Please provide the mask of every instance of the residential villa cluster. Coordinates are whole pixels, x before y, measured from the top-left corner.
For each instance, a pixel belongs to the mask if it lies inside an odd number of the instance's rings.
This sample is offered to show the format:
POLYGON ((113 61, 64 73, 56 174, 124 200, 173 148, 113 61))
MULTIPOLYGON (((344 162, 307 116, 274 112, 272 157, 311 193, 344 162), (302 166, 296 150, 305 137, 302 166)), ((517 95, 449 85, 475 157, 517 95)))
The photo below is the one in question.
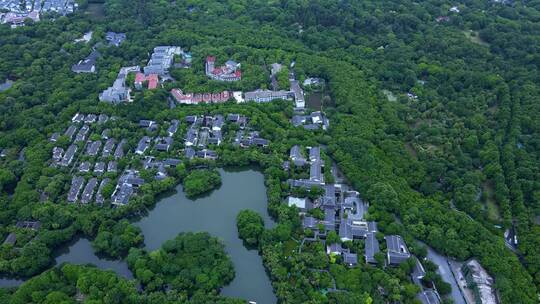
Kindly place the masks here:
MULTIPOLYGON (((77 113, 72 119, 72 124, 67 128, 63 134, 71 143, 65 151, 62 147, 55 146, 52 151, 52 166, 69 168, 71 172, 76 171, 80 174, 91 174, 92 176, 86 183, 86 178, 80 175, 74 175, 72 178, 71 186, 67 196, 67 202, 74 202, 79 201, 84 204, 94 201, 99 204, 103 203, 104 199, 101 193, 106 184, 110 181, 106 177, 99 182, 99 177, 106 173, 116 173, 117 169, 117 161, 124 157, 123 147, 127 140, 122 140, 118 143, 112 138, 108 137, 109 130, 105 129, 100 136, 101 140, 89 140, 94 125, 102 125, 109 121, 109 117, 104 114, 97 115, 95 114, 83 114, 77 113), (94 198, 94 194, 96 187, 98 190, 94 198), (80 158, 84 159, 79 161, 80 158)), ((50 142, 56 143, 62 135, 59 133, 54 133, 50 138, 50 142)))
POLYGON ((78 5, 75 0, 28 0, 24 1, 20 0, 0 0, 0 10, 4 10, 8 13, 0 13, 0 24, 9 24, 13 27, 23 26, 27 18, 36 22, 40 21, 40 14, 47 13, 57 13, 61 15, 66 15, 72 13, 77 9, 78 5))
MULTIPOLYGON (((102 205, 109 199, 102 191, 118 177, 113 192, 110 196, 110 204, 114 206, 126 205, 145 181, 140 175, 139 166, 125 169, 119 167, 119 161, 125 159, 129 138, 118 139, 111 137, 110 120, 112 125, 116 119, 103 114, 85 114, 77 113, 72 119, 72 124, 62 133, 53 133, 49 142, 56 143, 63 137, 68 139, 71 144, 65 149, 57 145, 52 148, 51 166, 62 168, 73 174, 71 184, 66 199, 69 203, 95 204, 102 205)), ((258 132, 251 130, 248 126, 249 119, 243 115, 232 113, 225 116, 220 114, 214 115, 188 116, 184 118, 187 131, 183 139, 184 151, 172 148, 182 121, 174 119, 161 126, 155 121, 141 119, 137 125, 144 135, 138 141, 132 152, 127 155, 131 161, 135 155, 142 158, 140 170, 154 170, 154 180, 162 180, 169 176, 168 169, 178 166, 183 160, 172 157, 182 155, 185 160, 197 159, 216 160, 219 154, 211 148, 221 145, 224 140, 223 129, 226 124, 236 124, 239 131, 229 137, 233 144, 243 148, 256 147, 266 147, 270 142, 260 137, 258 132)))
MULTIPOLYGON (((135 155, 145 156, 142 162, 142 169, 147 170, 155 170, 154 180, 162 180, 168 177, 168 173, 167 168, 173 168, 177 166, 181 163, 181 159, 171 158, 167 158, 159 161, 155 156, 147 155, 153 145, 153 151, 156 153, 169 151, 173 142, 173 137, 177 132, 180 124, 179 120, 171 120, 168 124, 166 133, 167 137, 153 136, 159 130, 159 126, 155 121, 149 120, 140 120, 137 127, 145 129, 147 135, 145 135, 139 140, 137 145, 134 150, 135 155)), ((120 206, 128 204, 131 197, 135 194, 137 189, 146 182, 141 178, 137 169, 126 169, 123 174, 119 177, 114 191, 111 197, 111 204, 114 206, 120 206)))
POLYGON ((239 130, 236 134, 233 140, 233 144, 243 148, 256 147, 268 147, 269 141, 260 137, 258 132, 248 129, 248 117, 235 113, 231 113, 225 117, 219 114, 212 116, 187 116, 185 120, 188 125, 188 129, 186 135, 184 143, 185 148, 184 155, 186 159, 190 159, 197 158, 215 160, 218 156, 214 150, 209 149, 209 145, 218 146, 223 142, 224 135, 222 130, 225 123, 235 124, 239 126, 239 130))
MULTIPOLYGON (((103 190, 119 172, 118 162, 125 157, 125 152, 128 139, 118 140, 109 136, 111 132, 108 128, 103 129, 98 141, 88 139, 92 134, 92 125, 104 125, 109 119, 107 115, 85 114, 77 113, 72 119, 72 123, 63 135, 73 141, 66 151, 59 147, 54 147, 52 153, 52 166, 69 168, 71 172, 78 172, 72 178, 71 186, 67 195, 67 202, 72 203, 78 202, 84 204, 95 203, 101 205, 108 199, 103 195, 103 190)), ((120 176, 111 198, 111 205, 123 205, 128 203, 130 197, 134 194, 136 189, 144 183, 137 170, 127 169, 120 176)), ((165 159, 158 164, 156 160, 152 165, 159 169, 155 179, 162 179, 168 175, 165 168, 174 167, 181 162, 177 159, 165 159)), ((175 134, 180 122, 173 119, 168 129, 170 136, 175 134)), ((149 146, 142 147, 140 142, 135 150, 135 154, 143 154, 149 146), (139 152, 142 148, 143 152, 139 152)), ((55 133, 50 138, 50 142, 57 142, 61 135, 60 133, 55 133)), ((157 125, 146 128, 152 131, 157 130, 157 125)), ((138 124, 147 127, 146 122, 142 121, 138 124)), ((156 143, 156 150, 161 150, 160 145, 156 143)), ((144 169, 149 169, 148 164, 145 164, 144 169)))
MULTIPOLYGON (((288 173, 294 168, 300 169, 309 167, 309 178, 303 179, 290 179, 288 182, 292 188, 299 187, 309 191, 316 187, 324 189, 324 194, 318 199, 311 201, 307 198, 302 198, 291 196, 287 199, 289 206, 297 206, 303 216, 303 228, 313 232, 313 237, 305 239, 311 241, 325 240, 329 232, 333 231, 337 233, 342 242, 351 241, 357 239, 365 239, 365 251, 364 256, 366 262, 376 264, 375 254, 379 252, 379 242, 375 236, 378 231, 376 222, 367 221, 365 217, 369 205, 361 199, 358 192, 348 189, 347 185, 339 183, 325 183, 323 170, 330 170, 321 157, 321 147, 310 147, 308 157, 306 159, 303 147, 296 145, 290 149, 289 160, 284 162, 283 167, 288 173), (319 218, 309 215, 312 209, 320 209, 325 217, 319 218)), ((327 254, 332 255, 340 255, 348 266, 355 266, 358 262, 358 254, 343 249, 340 244, 327 244, 327 254)), ((388 264, 398 264, 402 262, 399 255, 388 254, 388 264)), ((405 261, 408 257, 408 251, 400 249, 398 251, 403 253, 405 261)), ((390 236, 387 242, 393 242, 395 238, 390 236)))
POLYGON ((197 158, 215 160, 218 156, 216 151, 207 148, 211 145, 219 146, 223 140, 222 129, 225 123, 224 117, 221 115, 217 115, 213 116, 188 116, 184 119, 188 125, 188 128, 184 142, 185 149, 184 152, 185 159, 190 159, 197 158))
POLYGON ((381 262, 377 257, 377 253, 384 252, 385 256, 384 264, 391 267, 397 266, 411 258, 415 258, 416 266, 411 279, 420 286, 421 292, 417 294, 417 298, 423 303, 441 303, 441 299, 435 287, 427 289, 420 280, 425 276, 425 271, 420 261, 411 254, 403 238, 398 235, 388 235, 384 236, 386 247, 385 252, 381 250, 379 242, 377 223, 368 220, 367 216, 369 204, 360 197, 360 193, 350 188, 347 184, 338 182, 334 183, 326 183, 324 177, 324 170, 331 170, 321 157, 321 147, 310 147, 306 148, 296 145, 290 149, 289 159, 283 163, 283 168, 288 172, 309 168, 309 178, 299 179, 291 179, 287 182, 293 188, 303 188, 310 191, 317 187, 323 189, 323 194, 313 201, 308 198, 289 196, 287 200, 287 205, 297 207, 303 218, 302 223, 305 230, 310 232, 303 242, 324 242, 326 246, 326 253, 332 257, 341 257, 342 262, 348 266, 353 267, 359 263, 359 253, 343 247, 340 242, 359 240, 364 240, 364 249, 363 258, 365 263, 372 264, 377 264, 381 262), (329 232, 334 232, 339 237, 340 243, 330 243, 326 241, 329 232), (322 217, 316 219, 314 209, 318 209, 322 217))

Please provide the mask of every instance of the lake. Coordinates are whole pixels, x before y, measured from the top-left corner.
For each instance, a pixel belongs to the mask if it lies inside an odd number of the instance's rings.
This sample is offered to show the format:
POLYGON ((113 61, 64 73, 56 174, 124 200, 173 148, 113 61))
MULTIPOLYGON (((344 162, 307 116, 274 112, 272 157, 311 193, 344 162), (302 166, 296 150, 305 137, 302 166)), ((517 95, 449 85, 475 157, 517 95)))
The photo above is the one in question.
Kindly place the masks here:
POLYGON ((234 171, 219 169, 222 179, 222 186, 209 194, 194 200, 187 198, 184 193, 181 185, 177 186, 173 194, 160 198, 155 208, 149 211, 148 215, 135 224, 142 229, 145 239, 146 250, 156 250, 166 241, 175 237, 178 233, 190 231, 194 232, 205 231, 218 238, 225 244, 225 248, 234 264, 236 273, 233 281, 221 291, 221 295, 255 301, 259 304, 276 303, 276 299, 269 279, 263 266, 262 259, 256 250, 249 250, 244 247, 242 242, 238 237, 236 225, 236 217, 239 211, 246 209, 250 209, 259 213, 264 219, 266 228, 271 228, 274 224, 267 212, 267 198, 263 175, 255 170, 234 171))
MULTIPOLYGON (((205 231, 218 238, 225 244, 225 248, 234 264, 235 272, 235 278, 230 284, 222 289, 221 294, 225 296, 245 299, 251 301, 255 301, 259 304, 272 304, 277 302, 271 283, 263 265, 262 260, 257 251, 246 249, 238 236, 236 225, 236 217, 239 211, 246 209, 250 209, 259 213, 264 219, 266 228, 272 228, 274 224, 267 211, 267 198, 263 175, 258 171, 252 169, 239 171, 219 169, 223 182, 220 188, 215 190, 207 195, 193 200, 186 197, 180 184, 173 192, 159 198, 155 208, 149 211, 147 215, 133 224, 141 228, 145 238, 145 245, 147 250, 156 250, 166 241, 174 238, 181 232, 190 231, 194 232, 205 231)), ((128 279, 134 278, 125 261, 117 260, 111 260, 95 255, 94 251, 89 240, 84 238, 77 238, 55 251, 55 261, 57 265, 66 262, 76 264, 95 264, 99 269, 111 270, 128 279)), ((0 278, 0 287, 12 287, 21 285, 23 280, 0 278)))

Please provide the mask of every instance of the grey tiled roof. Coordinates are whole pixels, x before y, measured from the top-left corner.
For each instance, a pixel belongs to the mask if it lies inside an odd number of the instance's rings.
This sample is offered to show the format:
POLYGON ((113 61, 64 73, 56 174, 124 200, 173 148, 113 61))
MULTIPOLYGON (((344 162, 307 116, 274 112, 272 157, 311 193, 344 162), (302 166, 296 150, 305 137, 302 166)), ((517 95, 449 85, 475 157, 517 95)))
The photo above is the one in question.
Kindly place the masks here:
POLYGON ((358 259, 357 254, 353 253, 352 253, 347 252, 343 253, 343 259, 345 263, 352 266, 357 264, 358 263, 358 259))
POLYGON ((80 201, 81 199, 81 203, 86 204, 90 203, 92 200, 95 188, 96 187, 98 182, 96 178, 91 178, 86 185, 84 189, 80 201))
POLYGON ((71 186, 67 198, 68 202, 74 202, 76 201, 85 181, 84 177, 80 176, 74 176, 72 180, 71 186))
POLYGON ((410 254, 406 245, 401 236, 395 235, 389 235, 385 237, 387 248, 387 256, 389 264, 399 264, 403 262, 409 258, 410 254))
POLYGON ((368 263, 375 264, 376 262, 374 255, 379 252, 380 252, 378 239, 377 241, 374 233, 369 233, 366 235, 365 248, 365 254, 366 262, 368 263))

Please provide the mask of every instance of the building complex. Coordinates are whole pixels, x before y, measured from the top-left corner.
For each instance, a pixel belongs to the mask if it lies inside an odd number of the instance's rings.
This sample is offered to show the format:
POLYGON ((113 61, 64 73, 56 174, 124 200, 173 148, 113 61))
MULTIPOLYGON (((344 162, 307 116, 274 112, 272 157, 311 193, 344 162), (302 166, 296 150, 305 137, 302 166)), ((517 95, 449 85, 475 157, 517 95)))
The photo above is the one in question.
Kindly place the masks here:
POLYGON ((77 9, 78 5, 75 0, 29 0, 25 1, 15 0, 0 0, 0 10, 8 11, 5 13, 0 13, 0 24, 9 24, 13 27, 22 26, 27 18, 36 22, 40 21, 40 14, 53 13, 62 15, 66 15, 72 13, 77 9))
POLYGON ((232 60, 228 60, 224 65, 220 67, 216 67, 215 64, 216 58, 213 56, 208 56, 206 59, 205 69, 206 75, 210 78, 214 80, 231 82, 233 81, 237 81, 241 80, 242 74, 240 68, 240 64, 232 60))
POLYGON ((126 78, 129 73, 136 73, 140 71, 140 66, 133 66, 131 67, 122 67, 117 77, 112 86, 108 88, 99 95, 99 101, 115 104, 131 100, 130 94, 131 90, 126 84, 126 78))

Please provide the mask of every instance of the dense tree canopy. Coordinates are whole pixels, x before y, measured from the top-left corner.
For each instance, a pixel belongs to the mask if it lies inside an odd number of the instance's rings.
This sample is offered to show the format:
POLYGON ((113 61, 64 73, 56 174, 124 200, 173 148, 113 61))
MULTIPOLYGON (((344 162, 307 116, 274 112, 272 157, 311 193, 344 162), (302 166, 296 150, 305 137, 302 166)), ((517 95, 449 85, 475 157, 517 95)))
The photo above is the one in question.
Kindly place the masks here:
POLYGON ((117 223, 111 222, 106 222, 101 225, 95 239, 93 240, 92 245, 96 251, 96 252, 105 254, 111 257, 121 258, 127 254, 130 248, 139 246, 143 244, 144 238, 139 227, 133 226, 127 220, 123 220, 117 223))
POLYGON ((207 233, 181 233, 175 239, 165 242, 161 249, 149 253, 140 249, 131 249, 127 259, 129 265, 136 277, 144 286, 145 290, 155 291, 172 289, 190 297, 199 292, 209 292, 216 291, 234 279, 234 269, 231 261, 224 251, 224 246, 216 239, 212 237, 207 233))

